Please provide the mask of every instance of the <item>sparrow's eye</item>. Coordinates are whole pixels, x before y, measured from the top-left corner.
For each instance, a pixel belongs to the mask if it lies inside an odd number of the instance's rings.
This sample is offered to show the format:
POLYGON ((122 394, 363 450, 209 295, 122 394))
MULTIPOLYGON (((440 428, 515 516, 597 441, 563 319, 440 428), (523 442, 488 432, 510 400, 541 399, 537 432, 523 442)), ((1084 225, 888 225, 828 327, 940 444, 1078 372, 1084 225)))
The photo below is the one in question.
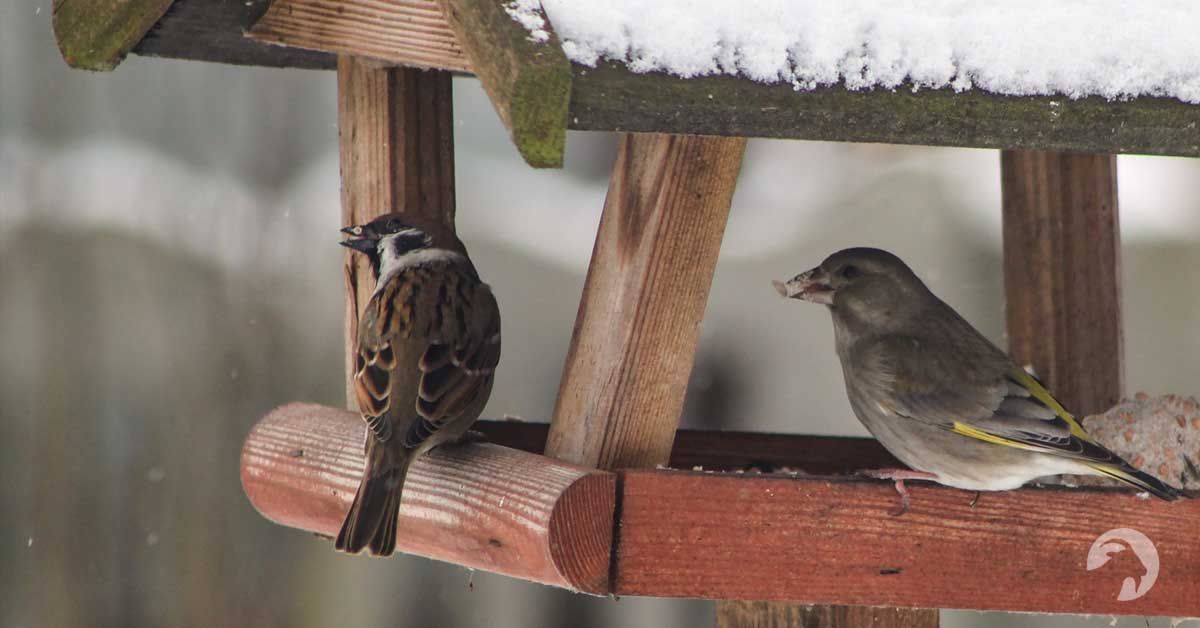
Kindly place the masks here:
POLYGON ((840 272, 841 276, 845 279, 852 279, 862 276, 862 271, 857 266, 851 265, 845 265, 840 272))

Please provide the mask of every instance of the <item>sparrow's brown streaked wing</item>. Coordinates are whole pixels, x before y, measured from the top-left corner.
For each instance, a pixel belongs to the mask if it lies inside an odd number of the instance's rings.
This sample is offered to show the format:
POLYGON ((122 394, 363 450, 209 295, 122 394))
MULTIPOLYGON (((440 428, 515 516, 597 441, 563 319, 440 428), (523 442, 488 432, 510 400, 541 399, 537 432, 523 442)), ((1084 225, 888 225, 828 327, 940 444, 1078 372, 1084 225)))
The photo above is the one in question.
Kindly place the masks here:
POLYGON ((431 344, 420 361, 421 378, 415 407, 422 420, 414 422, 406 436, 405 446, 417 447, 435 432, 462 415, 467 408, 489 392, 494 372, 499 360, 501 345, 499 312, 494 298, 486 285, 478 284, 473 291, 469 312, 463 312, 462 322, 466 325, 457 335, 457 340, 431 344))

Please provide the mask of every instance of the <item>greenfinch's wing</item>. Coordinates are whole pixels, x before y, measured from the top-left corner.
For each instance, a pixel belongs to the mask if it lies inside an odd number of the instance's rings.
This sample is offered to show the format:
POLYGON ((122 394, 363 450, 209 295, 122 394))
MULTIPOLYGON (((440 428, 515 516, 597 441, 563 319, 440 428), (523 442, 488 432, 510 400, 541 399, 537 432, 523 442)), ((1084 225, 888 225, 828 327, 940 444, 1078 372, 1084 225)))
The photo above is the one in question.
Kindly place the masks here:
POLYGON ((1120 459, 1094 441, 1038 380, 1013 364, 1003 353, 991 346, 979 347, 977 339, 961 339, 953 347, 944 340, 921 339, 904 336, 890 336, 873 343, 855 357, 864 367, 855 371, 866 374, 866 390, 875 391, 873 400, 884 410, 901 418, 924 422, 973 438, 996 444, 1096 462, 1111 462, 1120 459))

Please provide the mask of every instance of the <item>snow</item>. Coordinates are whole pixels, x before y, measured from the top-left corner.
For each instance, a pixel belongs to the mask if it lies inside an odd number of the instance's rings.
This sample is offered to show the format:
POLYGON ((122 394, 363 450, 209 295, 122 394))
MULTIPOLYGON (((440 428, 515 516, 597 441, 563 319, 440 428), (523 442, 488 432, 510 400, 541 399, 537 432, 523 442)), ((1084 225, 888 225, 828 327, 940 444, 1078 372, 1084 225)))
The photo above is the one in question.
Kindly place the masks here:
MULTIPOLYGON (((717 74, 740 75, 764 83, 789 82, 798 90, 840 83, 851 89, 910 87, 914 89, 949 87, 960 91, 975 88, 1008 95, 1063 95, 1073 98, 1095 95, 1117 100, 1140 96, 1169 96, 1200 104, 1200 4, 1192 0, 1131 1, 1127 0, 904 0, 893 2, 874 0, 659 0, 540 0, 570 60, 593 67, 603 59, 623 63, 636 72, 661 71, 687 78, 717 74)), ((537 11, 538 0, 516 0, 509 11, 538 38, 547 36, 537 11)))
POLYGON ((545 21, 539 10, 541 3, 537 0, 515 0, 504 7, 509 16, 524 26, 530 33, 530 39, 535 42, 543 43, 549 40, 549 33, 545 28, 545 21))

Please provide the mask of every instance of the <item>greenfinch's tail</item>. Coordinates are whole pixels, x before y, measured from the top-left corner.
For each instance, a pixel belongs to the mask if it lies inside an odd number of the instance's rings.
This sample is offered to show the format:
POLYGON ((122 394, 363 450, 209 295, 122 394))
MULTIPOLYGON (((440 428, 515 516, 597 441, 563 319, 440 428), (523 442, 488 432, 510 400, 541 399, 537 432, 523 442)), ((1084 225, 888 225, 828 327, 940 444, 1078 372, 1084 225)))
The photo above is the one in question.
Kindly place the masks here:
POLYGON ((1100 474, 1120 481, 1152 494, 1166 501, 1172 501, 1180 497, 1181 493, 1152 476, 1123 463, 1086 463, 1090 467, 1100 474))

